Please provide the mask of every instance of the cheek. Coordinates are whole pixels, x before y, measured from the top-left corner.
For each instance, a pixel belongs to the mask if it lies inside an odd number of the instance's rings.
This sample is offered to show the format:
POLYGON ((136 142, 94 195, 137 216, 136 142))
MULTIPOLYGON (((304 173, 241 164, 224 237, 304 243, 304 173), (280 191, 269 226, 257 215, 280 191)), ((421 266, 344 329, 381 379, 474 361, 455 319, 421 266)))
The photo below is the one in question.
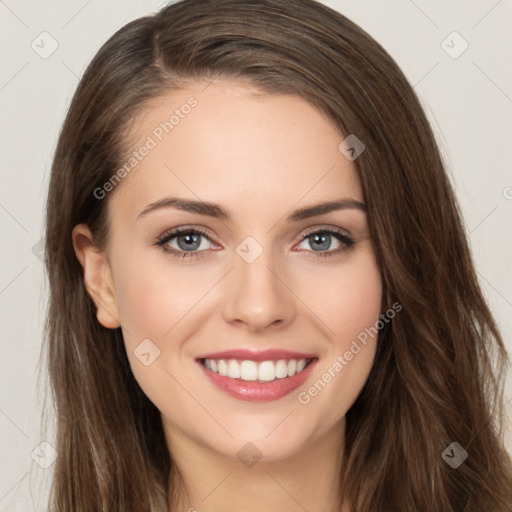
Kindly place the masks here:
POLYGON ((368 327, 374 325, 377 321, 381 312, 382 290, 382 281, 376 262, 372 253, 367 252, 354 256, 354 261, 342 266, 335 272, 330 268, 308 279, 300 293, 307 298, 306 302, 311 309, 322 322, 327 331, 327 335, 336 349, 342 349, 368 327))
POLYGON ((158 279, 158 268, 141 266, 134 272, 118 273, 120 286, 116 286, 116 296, 121 318, 121 322, 127 333, 131 335, 159 339, 164 332, 171 327, 174 295, 168 293, 164 295, 165 283, 158 279))
POLYGON ((186 279, 183 273, 178 272, 161 258, 154 258, 151 254, 134 251, 127 258, 117 260, 115 280, 116 299, 120 314, 125 347, 132 371, 135 378, 145 393, 157 407, 163 406, 168 398, 171 389, 176 393, 175 385, 170 376, 164 370, 170 367, 169 361, 176 360, 180 349, 179 344, 170 343, 190 317, 186 313, 197 300, 197 290, 192 286, 186 286, 186 279))
MULTIPOLYGON (((208 282, 198 279, 191 283, 192 273, 180 271, 179 263, 170 263, 160 255, 156 254, 156 250, 151 252, 142 251, 138 253, 134 251, 129 257, 118 261, 115 274, 116 298, 121 318, 121 322, 129 337, 145 337, 157 340, 164 340, 166 335, 198 300, 207 288, 208 282)), ((137 339, 131 339, 131 343, 135 343, 137 339)))
POLYGON ((297 401, 304 406, 304 415, 314 410, 323 411, 318 417, 322 417, 325 422, 320 430, 337 422, 343 417, 354 402, 365 384, 374 362, 378 338, 377 327, 381 311, 382 283, 379 270, 372 254, 367 254, 364 258, 359 259, 358 263, 347 267, 346 271, 331 275, 327 285, 321 293, 317 292, 312 298, 319 306, 315 311, 329 330, 330 345, 326 350, 325 357, 319 363, 315 376, 316 380, 312 381, 309 388, 302 388, 297 401))
POLYGON ((338 294, 337 308, 332 310, 332 320, 334 324, 333 330, 340 335, 342 340, 351 339, 355 339, 367 328, 374 325, 377 321, 381 310, 382 288, 380 276, 376 268, 369 268, 366 272, 349 276, 343 283, 345 289, 338 294))

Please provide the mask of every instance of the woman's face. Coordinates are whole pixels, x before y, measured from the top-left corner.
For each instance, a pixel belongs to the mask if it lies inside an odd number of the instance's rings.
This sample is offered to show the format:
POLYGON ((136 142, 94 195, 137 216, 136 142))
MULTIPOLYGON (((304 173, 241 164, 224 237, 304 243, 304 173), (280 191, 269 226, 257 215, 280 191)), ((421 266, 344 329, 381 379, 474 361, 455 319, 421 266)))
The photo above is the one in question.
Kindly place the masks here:
POLYGON ((326 435, 344 429, 344 417, 365 383, 374 359, 377 338, 363 334, 379 320, 382 292, 381 279, 369 233, 362 190, 354 165, 338 148, 343 138, 321 113, 295 95, 255 95, 240 81, 220 81, 209 84, 196 84, 153 101, 136 120, 136 141, 123 172, 95 194, 109 201, 110 236, 105 255, 106 267, 96 266, 105 291, 97 293, 98 319, 109 328, 120 322, 131 367, 143 391, 161 412, 169 444, 179 437, 226 456, 240 457, 250 441, 260 456, 268 460, 284 459, 326 435), (341 208, 307 213, 310 207, 341 200, 341 208), (182 235, 171 232, 186 228, 182 235))

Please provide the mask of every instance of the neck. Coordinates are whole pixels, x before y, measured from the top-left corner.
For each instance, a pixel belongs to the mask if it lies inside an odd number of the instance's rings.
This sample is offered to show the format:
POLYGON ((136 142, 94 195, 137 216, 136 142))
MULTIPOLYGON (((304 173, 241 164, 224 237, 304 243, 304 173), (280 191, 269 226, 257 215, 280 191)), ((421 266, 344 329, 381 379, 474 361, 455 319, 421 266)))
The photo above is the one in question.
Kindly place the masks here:
POLYGON ((295 512, 300 509, 321 512, 340 512, 338 491, 341 480, 341 459, 344 435, 344 419, 341 425, 337 425, 330 431, 311 442, 300 451, 284 460, 270 460, 262 459, 253 464, 248 461, 246 465, 237 458, 233 459, 196 443, 181 432, 174 430, 167 430, 167 439, 173 462, 173 469, 171 473, 169 493, 169 512, 212 512, 220 510, 231 512, 242 510, 246 512, 260 512, 274 510, 295 512))

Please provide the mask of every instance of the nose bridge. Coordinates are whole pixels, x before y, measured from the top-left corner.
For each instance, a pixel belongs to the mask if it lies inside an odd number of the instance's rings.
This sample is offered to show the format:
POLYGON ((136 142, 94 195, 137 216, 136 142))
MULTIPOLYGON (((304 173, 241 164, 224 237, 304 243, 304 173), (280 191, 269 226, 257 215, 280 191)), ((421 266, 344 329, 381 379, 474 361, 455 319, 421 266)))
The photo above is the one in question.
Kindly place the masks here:
POLYGON ((267 247, 251 236, 247 236, 236 248, 233 269, 227 289, 227 296, 224 313, 227 321, 232 322, 244 323, 252 330, 258 330, 274 324, 284 325, 290 321, 294 313, 293 295, 284 284, 285 280, 278 269, 279 265, 274 251, 267 239, 267 247))

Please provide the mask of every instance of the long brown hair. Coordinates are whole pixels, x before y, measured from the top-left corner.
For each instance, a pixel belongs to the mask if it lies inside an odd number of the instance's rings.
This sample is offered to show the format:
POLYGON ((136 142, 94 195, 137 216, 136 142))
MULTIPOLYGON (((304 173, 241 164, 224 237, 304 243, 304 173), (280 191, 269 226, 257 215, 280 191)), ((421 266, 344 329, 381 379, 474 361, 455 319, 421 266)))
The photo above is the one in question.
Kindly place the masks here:
POLYGON ((354 133, 367 147, 355 163, 364 192, 370 228, 383 281, 383 304, 401 303, 403 309, 379 334, 378 349, 371 375, 348 414, 340 493, 355 512, 414 511, 509 512, 512 508, 512 465, 503 443, 503 379, 507 361, 504 344, 478 284, 458 206, 431 129, 413 89, 389 54, 372 38, 343 15, 313 0, 181 0, 121 28, 99 50, 81 79, 61 131, 52 166, 47 205, 45 260, 50 289, 45 348, 57 421, 55 465, 50 509, 56 512, 159 511, 158 488, 166 490, 173 465, 164 437, 159 411, 143 393, 131 373, 120 329, 109 330, 97 323, 94 305, 84 286, 82 270, 73 250, 71 231, 76 224, 87 223, 102 245, 108 237, 107 200, 99 200, 93 192, 116 174, 130 146, 127 134, 135 117, 150 100, 189 81, 225 77, 244 79, 267 94, 295 93, 324 113, 344 137, 354 133), (455 470, 441 455, 454 441, 469 454, 455 470))

